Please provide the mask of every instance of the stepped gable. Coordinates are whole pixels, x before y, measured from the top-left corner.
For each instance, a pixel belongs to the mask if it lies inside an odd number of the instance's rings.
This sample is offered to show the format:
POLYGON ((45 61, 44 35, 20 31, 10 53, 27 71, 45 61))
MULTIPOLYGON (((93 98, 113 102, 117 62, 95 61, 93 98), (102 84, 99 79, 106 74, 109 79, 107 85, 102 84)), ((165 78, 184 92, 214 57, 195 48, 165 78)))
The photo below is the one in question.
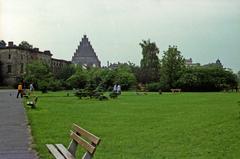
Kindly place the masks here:
POLYGON ((77 64, 79 64, 88 67, 100 67, 100 62, 93 48, 86 35, 84 35, 80 44, 76 50, 73 57, 72 58, 72 63, 77 64))

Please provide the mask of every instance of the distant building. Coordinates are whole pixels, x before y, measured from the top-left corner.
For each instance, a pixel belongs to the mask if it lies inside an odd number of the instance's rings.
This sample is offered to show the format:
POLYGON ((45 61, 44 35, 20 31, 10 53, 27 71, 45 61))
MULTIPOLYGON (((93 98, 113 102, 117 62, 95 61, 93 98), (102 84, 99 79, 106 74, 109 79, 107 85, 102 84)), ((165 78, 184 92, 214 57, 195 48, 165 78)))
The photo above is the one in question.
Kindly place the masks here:
POLYGON ((73 57, 72 58, 72 63, 77 64, 79 64, 85 67, 101 67, 101 63, 98 58, 95 52, 86 35, 85 34, 80 43, 80 44, 76 50, 73 57))
POLYGON ((192 58, 188 58, 190 59, 185 59, 185 64, 188 65, 192 65, 192 58))
POLYGON ((188 66, 200 66, 200 63, 193 63, 192 58, 188 58, 190 59, 185 59, 185 65, 188 66))
POLYGON ((223 68, 223 66, 219 59, 217 59, 215 63, 211 63, 203 65, 205 67, 214 67, 223 68))
POLYGON ((63 60, 53 59, 52 56, 51 52, 47 50, 45 51, 39 51, 39 49, 38 48, 28 49, 17 46, 12 42, 8 42, 8 45, 4 44, 5 42, 1 41, 0 44, 0 55, 1 71, 1 75, 3 79, 3 84, 7 85, 11 85, 15 84, 17 80, 21 78, 26 72, 26 68, 27 64, 28 64, 35 60, 39 60, 42 61, 47 64, 51 67, 54 73, 55 73, 60 70, 65 65, 72 64, 70 63, 72 62, 63 60))
POLYGON ((52 58, 51 61, 51 68, 53 73, 55 74, 59 72, 64 66, 72 64, 72 62, 71 61, 67 61, 65 60, 52 58))

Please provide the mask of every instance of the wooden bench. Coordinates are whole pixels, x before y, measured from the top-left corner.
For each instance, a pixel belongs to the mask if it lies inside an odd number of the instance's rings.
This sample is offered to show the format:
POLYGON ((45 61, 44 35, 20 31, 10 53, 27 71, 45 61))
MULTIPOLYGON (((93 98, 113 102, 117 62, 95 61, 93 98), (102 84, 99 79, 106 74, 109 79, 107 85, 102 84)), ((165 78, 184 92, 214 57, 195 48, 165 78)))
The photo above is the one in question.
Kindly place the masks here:
POLYGON ((56 159, 75 159, 76 156, 75 156, 77 148, 78 145, 84 148, 86 151, 82 158, 83 159, 92 159, 96 150, 97 145, 100 143, 100 139, 101 138, 97 137, 84 129, 75 124, 73 124, 73 131, 70 131, 70 138, 72 139, 67 149, 61 144, 46 144, 47 148, 56 159))
POLYGON ((179 92, 181 92, 181 89, 171 89, 172 93, 179 92))
POLYGON ((38 97, 36 97, 32 100, 27 101, 27 105, 31 106, 31 108, 36 108, 37 100, 38 102, 38 97))

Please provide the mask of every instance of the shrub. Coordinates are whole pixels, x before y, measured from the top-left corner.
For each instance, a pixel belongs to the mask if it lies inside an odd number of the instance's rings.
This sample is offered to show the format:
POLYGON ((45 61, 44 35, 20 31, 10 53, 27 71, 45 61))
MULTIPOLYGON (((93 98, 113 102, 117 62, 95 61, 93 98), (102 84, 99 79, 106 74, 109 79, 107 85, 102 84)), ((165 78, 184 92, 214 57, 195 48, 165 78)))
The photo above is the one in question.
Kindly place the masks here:
POLYGON ((114 92, 111 92, 109 95, 110 98, 114 99, 118 97, 118 93, 114 92))
POLYGON ((78 89, 80 90, 76 91, 75 96, 79 97, 79 99, 83 99, 81 98, 86 97, 88 96, 88 93, 83 89, 78 89))
POLYGON ((161 88, 160 83, 150 83, 146 85, 146 89, 151 92, 158 92, 160 89, 161 88))
POLYGON ((58 91, 63 89, 62 86, 61 82, 58 80, 51 80, 49 83, 49 87, 48 85, 49 90, 54 91, 58 91))
POLYGON ((42 93, 47 93, 48 89, 48 82, 43 80, 41 81, 39 81, 38 84, 38 88, 41 92, 42 90, 42 93))

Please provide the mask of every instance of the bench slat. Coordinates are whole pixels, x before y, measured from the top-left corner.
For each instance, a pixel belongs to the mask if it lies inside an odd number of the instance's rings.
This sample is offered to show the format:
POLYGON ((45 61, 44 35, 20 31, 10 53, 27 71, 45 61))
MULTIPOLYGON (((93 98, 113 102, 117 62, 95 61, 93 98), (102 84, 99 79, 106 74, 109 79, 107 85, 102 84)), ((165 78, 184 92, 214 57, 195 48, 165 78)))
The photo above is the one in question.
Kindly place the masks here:
POLYGON ((77 135, 75 132, 71 131, 70 137, 74 140, 86 150, 90 153, 93 154, 95 151, 95 147, 87 142, 87 141, 77 135))
POLYGON ((100 142, 100 138, 94 135, 82 128, 75 124, 73 124, 73 129, 77 132, 82 136, 86 138, 92 142, 96 145, 98 145, 100 142))
POLYGON ((75 159, 75 158, 65 147, 61 144, 56 144, 57 149, 63 154, 66 159, 75 159))
POLYGON ((46 145, 49 150, 53 155, 56 159, 65 159, 63 155, 53 146, 55 145, 50 144, 46 144, 46 145))

